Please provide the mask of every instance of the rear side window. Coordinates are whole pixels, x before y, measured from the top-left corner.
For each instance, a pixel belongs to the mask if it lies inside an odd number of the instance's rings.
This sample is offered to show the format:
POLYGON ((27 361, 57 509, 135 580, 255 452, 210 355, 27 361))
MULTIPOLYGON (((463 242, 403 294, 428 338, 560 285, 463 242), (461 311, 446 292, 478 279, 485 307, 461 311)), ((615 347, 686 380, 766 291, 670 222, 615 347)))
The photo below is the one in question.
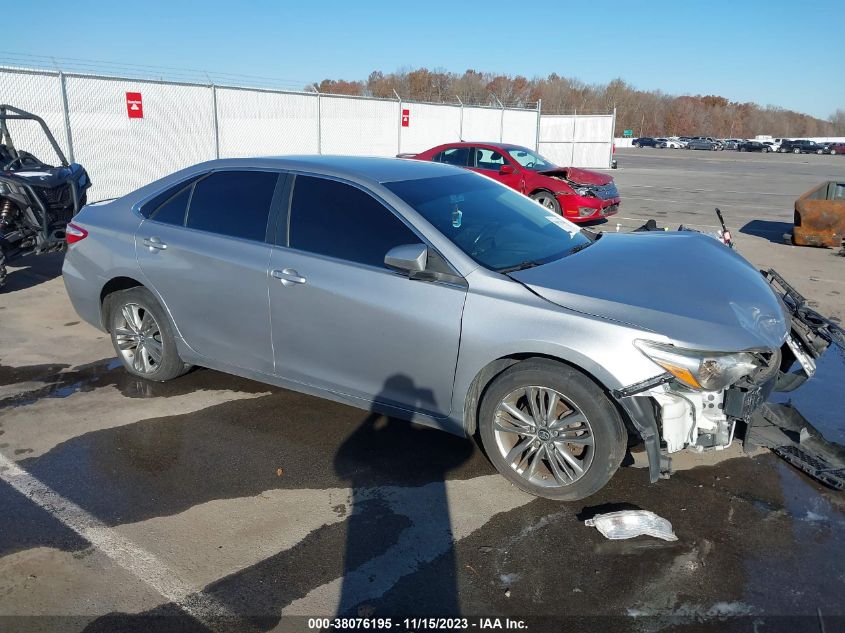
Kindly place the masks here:
POLYGON ((469 156, 469 147, 448 148, 434 156, 433 161, 464 167, 468 166, 469 156))
POLYGON ((497 151, 484 148, 476 148, 475 153, 475 165, 477 168, 498 171, 507 162, 503 154, 497 151))
POLYGON ((139 207, 139 212, 145 217, 149 218, 158 211, 161 206, 168 201, 183 188, 190 189, 190 184, 194 182, 206 174, 200 173, 192 176, 162 191, 149 199, 139 207))
POLYGON ((190 204, 186 226, 192 228, 228 236, 259 241, 265 240, 272 200, 279 174, 274 172, 252 171, 228 171, 213 173, 196 184, 190 204))
POLYGON ((296 176, 291 209, 289 240, 292 248, 372 266, 384 267, 384 256, 393 246, 421 243, 420 239, 388 209, 372 196, 352 186, 332 180, 306 176, 296 176))
POLYGON ((184 223, 192 186, 187 186, 156 209, 152 214, 151 219, 158 222, 182 226, 184 223))

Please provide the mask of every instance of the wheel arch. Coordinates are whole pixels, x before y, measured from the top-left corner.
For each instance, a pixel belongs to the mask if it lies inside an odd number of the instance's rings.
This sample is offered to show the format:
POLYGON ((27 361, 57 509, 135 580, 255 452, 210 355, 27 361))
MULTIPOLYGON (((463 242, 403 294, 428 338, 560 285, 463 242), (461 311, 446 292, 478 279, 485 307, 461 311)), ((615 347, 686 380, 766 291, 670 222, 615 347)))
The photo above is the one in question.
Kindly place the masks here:
POLYGON ((553 191, 547 187, 543 186, 536 186, 526 194, 530 197, 537 194, 537 193, 544 192, 549 194, 553 196, 553 197, 557 197, 553 191))
MULTIPOLYGON (((534 352, 524 352, 505 355, 490 361, 478 371, 470 384, 464 403, 463 420, 465 432, 468 437, 474 436, 478 429, 478 417, 482 400, 487 389, 494 379, 511 366, 527 360, 546 360, 570 367, 582 373, 595 383, 608 397, 611 402, 618 408, 616 401, 611 394, 611 389, 592 371, 568 359, 550 354, 534 352)), ((632 427, 627 415, 621 415, 629 432, 632 427)))
POLYGON ((111 279, 104 285, 100 292, 99 303, 100 301, 100 312, 102 323, 107 332, 109 330, 109 318, 107 297, 114 293, 136 287, 146 287, 143 283, 129 276, 119 276, 111 279))

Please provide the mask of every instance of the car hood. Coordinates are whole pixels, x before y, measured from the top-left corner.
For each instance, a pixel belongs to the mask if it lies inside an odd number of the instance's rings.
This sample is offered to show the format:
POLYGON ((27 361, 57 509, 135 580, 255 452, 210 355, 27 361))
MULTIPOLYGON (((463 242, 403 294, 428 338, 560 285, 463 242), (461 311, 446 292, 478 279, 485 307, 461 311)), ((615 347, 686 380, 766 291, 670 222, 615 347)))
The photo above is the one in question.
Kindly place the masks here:
POLYGON ((555 169, 539 172, 540 174, 551 177, 562 178, 576 184, 585 185, 605 185, 614 182, 612 177, 602 173, 590 170, 572 167, 560 167, 555 169))
POLYGON ((758 271, 744 259, 714 239, 703 234, 683 232, 607 233, 582 251, 544 265, 512 273, 510 276, 550 302, 572 310, 620 322, 668 337, 674 343, 685 348, 717 351, 735 351, 757 348, 779 348, 788 333, 788 321, 781 301, 758 271))

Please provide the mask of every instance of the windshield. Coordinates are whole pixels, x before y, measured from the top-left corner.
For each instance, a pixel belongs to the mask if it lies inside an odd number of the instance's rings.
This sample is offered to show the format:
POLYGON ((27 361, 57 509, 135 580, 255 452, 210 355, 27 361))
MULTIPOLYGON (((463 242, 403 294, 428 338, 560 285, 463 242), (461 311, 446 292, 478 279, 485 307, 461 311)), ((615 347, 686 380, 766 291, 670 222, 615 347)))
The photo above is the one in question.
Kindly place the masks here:
POLYGON ((509 155, 524 168, 533 171, 544 171, 557 168, 557 166, 536 153, 524 148, 513 148, 507 150, 509 155))
POLYGON ((592 242, 573 223, 549 211, 527 197, 486 177, 468 173, 459 175, 385 183, 386 187, 411 206, 467 255, 486 268, 502 272, 544 263, 563 257, 584 247, 592 242))

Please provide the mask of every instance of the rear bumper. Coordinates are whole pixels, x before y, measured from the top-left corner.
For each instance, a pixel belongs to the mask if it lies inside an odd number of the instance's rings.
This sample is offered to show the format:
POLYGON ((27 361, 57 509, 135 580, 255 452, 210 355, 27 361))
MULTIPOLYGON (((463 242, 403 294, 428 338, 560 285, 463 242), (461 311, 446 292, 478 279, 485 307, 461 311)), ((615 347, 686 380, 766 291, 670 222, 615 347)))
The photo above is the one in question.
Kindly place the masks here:
POLYGON ((73 253, 72 247, 64 259, 62 270, 62 276, 68 296, 74 309, 83 320, 100 330, 107 331, 102 321, 102 315, 99 301, 100 285, 98 285, 99 278, 95 275, 93 277, 84 275, 77 267, 73 253), (91 278, 98 280, 92 284, 91 278))

